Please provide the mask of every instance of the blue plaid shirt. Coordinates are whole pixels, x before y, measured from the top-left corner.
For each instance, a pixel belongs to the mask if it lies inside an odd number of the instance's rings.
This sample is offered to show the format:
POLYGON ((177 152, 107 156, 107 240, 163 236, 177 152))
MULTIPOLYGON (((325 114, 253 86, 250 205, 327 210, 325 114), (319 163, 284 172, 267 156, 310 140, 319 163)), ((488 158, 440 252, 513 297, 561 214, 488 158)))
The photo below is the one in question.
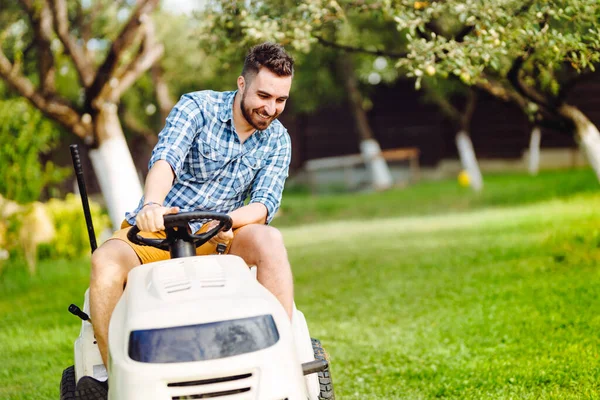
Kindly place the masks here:
MULTIPOLYGON (((267 223, 270 223, 280 205, 284 184, 287 177, 291 158, 291 142, 287 131, 278 120, 274 120, 267 129, 255 132, 242 144, 234 129, 232 114, 233 102, 236 92, 199 91, 184 95, 170 113, 149 161, 149 169, 160 159, 169 163, 175 174, 174 183, 164 202, 164 206, 178 206, 182 212, 197 210, 228 213, 243 206, 246 198, 250 197, 249 203, 263 203, 268 210, 267 223)), ((137 214, 146 200, 142 197, 137 208, 132 212, 126 214, 127 221, 133 225, 137 214)), ((203 225, 200 221, 189 225, 194 233, 203 225)))

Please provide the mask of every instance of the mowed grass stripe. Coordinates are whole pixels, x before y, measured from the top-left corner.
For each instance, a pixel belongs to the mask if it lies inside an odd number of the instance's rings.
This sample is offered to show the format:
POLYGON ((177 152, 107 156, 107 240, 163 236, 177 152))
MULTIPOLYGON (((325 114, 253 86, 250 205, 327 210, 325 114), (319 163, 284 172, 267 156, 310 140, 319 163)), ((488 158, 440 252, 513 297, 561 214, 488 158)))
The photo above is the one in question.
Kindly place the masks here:
MULTIPOLYGON (((339 399, 522 399, 562 399, 599 398, 599 309, 600 211, 596 211, 600 196, 588 193, 524 206, 514 205, 434 216, 369 219, 367 215, 352 221, 336 221, 298 227, 282 228, 294 270, 296 285, 296 302, 307 317, 312 335, 321 339, 331 356, 335 388, 339 399)), ((89 259, 67 262, 41 262, 38 277, 27 279, 24 266, 6 266, 0 281, 0 399, 57 399, 61 371, 73 362, 72 346, 81 324, 65 310, 70 302, 81 303, 88 282, 89 259)))
POLYGON ((480 211, 441 218, 401 218, 385 221, 331 223, 286 230, 295 270, 297 302, 311 321, 322 321, 316 328, 311 324, 313 334, 321 337, 332 356, 334 378, 342 398, 583 398, 596 398, 598 371, 598 302, 599 214, 593 205, 597 200, 586 197, 519 208, 480 211), (308 238, 309 245, 303 245, 302 237, 308 238))

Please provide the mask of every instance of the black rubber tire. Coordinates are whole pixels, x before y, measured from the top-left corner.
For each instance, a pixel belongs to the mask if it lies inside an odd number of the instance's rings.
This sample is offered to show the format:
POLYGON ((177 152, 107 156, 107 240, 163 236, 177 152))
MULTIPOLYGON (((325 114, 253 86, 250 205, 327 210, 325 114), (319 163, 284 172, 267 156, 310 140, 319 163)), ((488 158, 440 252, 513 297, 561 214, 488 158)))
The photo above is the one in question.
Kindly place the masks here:
POLYGON ((75 400, 75 395, 76 387, 74 366, 70 366, 64 370, 62 376, 60 384, 60 400, 75 400))
MULTIPOLYGON (((332 379, 329 367, 322 372, 318 372, 319 383, 320 385, 320 389, 319 400, 334 400, 335 398, 332 379)), ((329 362, 329 357, 328 355, 322 346, 321 342, 317 339, 311 338, 312 345, 315 359, 325 360, 329 362)))
POLYGON ((91 377, 83 376, 77 384, 75 381, 75 373, 74 366, 70 366, 63 371, 60 387, 60 400, 106 400, 108 396, 108 388, 105 382, 100 382, 91 377))
POLYGON ((108 386, 106 382, 101 382, 93 378, 88 376, 83 376, 77 383, 77 388, 75 394, 75 399, 80 400, 107 400, 108 396, 108 386))

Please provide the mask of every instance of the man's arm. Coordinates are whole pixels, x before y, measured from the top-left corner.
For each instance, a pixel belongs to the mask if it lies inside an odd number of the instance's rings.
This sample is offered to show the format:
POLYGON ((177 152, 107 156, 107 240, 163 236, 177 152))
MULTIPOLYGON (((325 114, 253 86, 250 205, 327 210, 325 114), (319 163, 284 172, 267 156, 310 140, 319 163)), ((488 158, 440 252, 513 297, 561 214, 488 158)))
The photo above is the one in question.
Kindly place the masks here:
POLYGON ((261 203, 251 203, 236 210, 230 213, 229 214, 233 221, 233 225, 232 228, 234 229, 250 224, 265 224, 267 219, 267 209, 265 205, 261 203))
POLYGON ((171 166, 166 160, 159 160, 154 163, 149 172, 145 181, 144 200, 144 205, 136 217, 136 224, 140 231, 154 232, 165 229, 163 215, 168 214, 175 213, 179 211, 178 207, 164 207, 163 204, 168 193, 172 186, 175 176, 171 166))
MULTIPOLYGON (((232 218, 232 229, 231 229, 225 232, 220 232, 209 241, 215 245, 219 243, 227 243, 232 240, 234 236, 232 230, 242 227, 249 224, 265 224, 267 219, 268 212, 266 206, 260 203, 252 203, 235 210, 228 215, 232 218)), ((208 226, 208 231, 219 223, 216 221, 212 221, 208 226)))
MULTIPOLYGON (((289 166, 291 158, 291 149, 289 136, 286 133, 281 136, 279 145, 277 149, 268 159, 265 165, 257 174, 253 182, 250 195, 251 199, 249 204, 229 213, 232 219, 233 225, 233 229, 239 228, 249 224, 267 224, 272 220, 279 207, 284 186, 285 180, 288 175, 289 166)), ((220 233, 211 239, 211 243, 216 244, 221 242, 226 243, 233 239, 232 229, 228 231, 220 233)), ((215 226, 216 222, 210 224, 208 229, 215 226)))
POLYGON ((259 223, 267 224, 271 222, 280 206, 283 191, 286 178, 287 178, 291 159, 291 142, 286 130, 278 139, 278 144, 276 148, 273 152, 267 159, 265 163, 255 176, 250 193, 250 201, 248 206, 257 205, 261 205, 266 211, 266 215, 264 220, 261 219, 259 223))
POLYGON ((165 126, 159 134, 159 141, 153 150, 149 165, 149 172, 146 179, 144 194, 144 206, 138 212, 136 218, 136 224, 141 231, 156 231, 164 229, 163 215, 178 212, 179 207, 163 207, 163 203, 173 184, 175 177, 181 173, 185 158, 194 139, 199 127, 203 125, 202 108, 190 95, 183 95, 179 101, 174 107, 167 118, 165 126))

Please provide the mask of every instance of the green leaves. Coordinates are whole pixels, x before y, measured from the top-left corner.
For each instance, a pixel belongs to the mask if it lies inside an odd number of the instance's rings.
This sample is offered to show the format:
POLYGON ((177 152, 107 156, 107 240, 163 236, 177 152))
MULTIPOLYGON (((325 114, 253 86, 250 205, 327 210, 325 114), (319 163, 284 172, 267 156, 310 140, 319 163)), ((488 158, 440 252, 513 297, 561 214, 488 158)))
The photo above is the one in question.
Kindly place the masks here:
POLYGON ((0 160, 0 195, 20 203, 25 203, 38 200, 43 190, 47 187, 60 182, 69 175, 71 169, 58 167, 50 161, 40 162, 40 154, 48 153, 58 143, 59 129, 42 117, 41 113, 33 108, 23 99, 17 100, 0 100, 0 160))
POLYGON ((201 43, 210 45, 218 53, 226 54, 235 49, 266 40, 282 43, 292 50, 306 54, 316 51, 318 42, 340 50, 363 54, 355 57, 359 78, 366 83, 394 80, 401 74, 413 78, 418 88, 425 77, 453 78, 469 86, 485 83, 488 76, 507 84, 508 73, 516 60, 525 58, 520 73, 528 84, 542 95, 551 98, 575 75, 594 70, 600 59, 600 32, 597 25, 600 18, 600 3, 596 0, 447 0, 443 1, 387 0, 356 1, 348 0, 310 0, 306 2, 246 1, 213 0, 202 15, 201 43), (365 55, 376 51, 389 54, 397 74, 383 74, 372 67, 375 56, 365 55), (323 38, 332 43, 323 43, 323 38))

